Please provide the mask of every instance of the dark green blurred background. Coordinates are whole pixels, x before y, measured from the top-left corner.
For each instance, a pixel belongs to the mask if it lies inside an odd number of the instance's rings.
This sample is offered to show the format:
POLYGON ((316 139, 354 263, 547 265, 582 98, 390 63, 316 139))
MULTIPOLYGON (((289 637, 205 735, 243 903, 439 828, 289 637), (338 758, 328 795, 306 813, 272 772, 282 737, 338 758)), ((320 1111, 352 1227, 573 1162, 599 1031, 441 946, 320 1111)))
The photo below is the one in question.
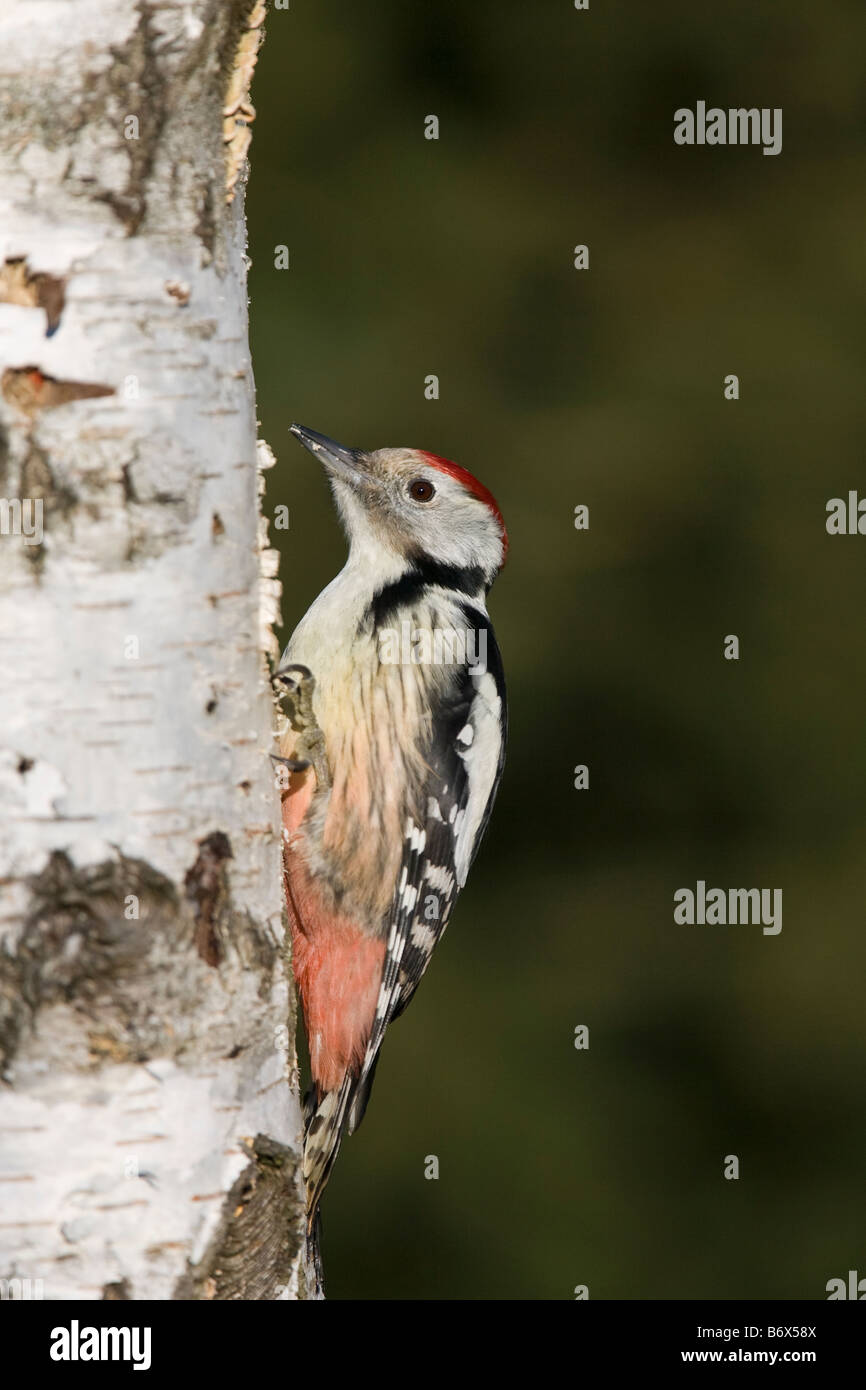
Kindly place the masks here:
POLYGON ((296 419, 353 446, 416 445, 461 461, 495 491, 510 527, 512 556, 490 599, 510 682, 511 734, 507 770, 487 839, 436 959, 407 1015, 390 1032, 364 1128, 345 1144, 324 1204, 326 1270, 330 1297, 565 1298, 587 1283, 592 1298, 824 1298, 827 1279, 866 1267, 866 1025, 864 1021, 866 537, 828 537, 826 500, 866 486, 864 439, 865 8, 859 3, 600 4, 429 3, 292 0, 291 11, 271 13, 256 79, 249 214, 252 338, 262 432, 277 454, 267 505, 289 504, 292 529, 282 534, 285 638, 345 556, 325 481, 286 429, 296 419), (697 103, 784 108, 784 149, 676 147, 672 112, 697 103), (673 892, 696 883, 784 889, 784 928, 676 926, 673 892), (725 634, 741 637, 740 662, 722 659, 725 634), (574 244, 590 245, 590 271, 573 269, 574 244), (723 399, 725 374, 740 375, 740 401, 723 399), (590 790, 573 790, 575 764, 590 765, 590 790), (573 530, 575 504, 590 506, 590 530, 573 530), (723 1180, 723 1159, 740 1155, 740 1181, 723 1180), (441 399, 424 400, 424 377, 439 375, 441 399), (592 1030, 588 1053, 572 1046, 579 1023, 592 1030), (441 121, 438 143, 422 138, 428 113, 441 121), (440 1180, 424 1180, 425 1155, 439 1156, 440 1180), (277 245, 290 247, 291 269, 273 269, 277 245))

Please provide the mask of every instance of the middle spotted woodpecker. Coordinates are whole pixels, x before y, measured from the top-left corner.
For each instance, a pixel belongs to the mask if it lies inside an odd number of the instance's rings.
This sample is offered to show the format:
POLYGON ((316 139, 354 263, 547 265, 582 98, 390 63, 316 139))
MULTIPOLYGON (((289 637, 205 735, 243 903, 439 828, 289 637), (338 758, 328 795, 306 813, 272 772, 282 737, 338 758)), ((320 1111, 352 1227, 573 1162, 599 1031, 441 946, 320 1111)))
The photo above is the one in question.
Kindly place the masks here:
POLYGON ((275 676, 289 719, 279 750, 288 774, 283 797, 285 883, 297 985, 302 1000, 313 1083, 306 1100, 304 1167, 310 1252, 318 1271, 316 1228, 319 1203, 344 1133, 352 1133, 362 1120, 386 1028, 407 1007, 439 941, 484 833, 502 772, 506 734, 506 696, 501 659, 486 607, 486 594, 505 560, 508 534, 493 495, 463 468, 434 454, 407 448, 352 450, 298 424, 291 431, 324 465, 349 542, 348 563, 315 601, 295 630, 275 676))

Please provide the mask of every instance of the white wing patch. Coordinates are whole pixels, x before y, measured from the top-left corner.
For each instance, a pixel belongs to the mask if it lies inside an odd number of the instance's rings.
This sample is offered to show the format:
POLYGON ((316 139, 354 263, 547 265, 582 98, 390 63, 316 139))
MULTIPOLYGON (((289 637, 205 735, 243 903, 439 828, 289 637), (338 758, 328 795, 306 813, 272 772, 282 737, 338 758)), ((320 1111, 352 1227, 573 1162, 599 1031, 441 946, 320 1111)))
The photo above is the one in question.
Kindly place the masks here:
POLYGON ((437 932, 434 926, 422 920, 413 921, 410 938, 413 945, 424 951, 432 951, 437 941, 437 932))
POLYGON ((454 888, 454 876, 446 866, 428 864, 425 871, 425 880, 433 889, 449 894, 454 888))
POLYGON ((468 725, 473 731, 467 747, 457 749, 467 769, 469 793, 465 808, 454 821, 455 841, 455 860, 458 882, 461 888, 465 883, 478 831, 488 804, 493 781, 492 770, 497 767, 502 741, 501 718, 501 701, 493 675, 487 671, 473 679, 476 686, 476 695, 471 706, 468 725))

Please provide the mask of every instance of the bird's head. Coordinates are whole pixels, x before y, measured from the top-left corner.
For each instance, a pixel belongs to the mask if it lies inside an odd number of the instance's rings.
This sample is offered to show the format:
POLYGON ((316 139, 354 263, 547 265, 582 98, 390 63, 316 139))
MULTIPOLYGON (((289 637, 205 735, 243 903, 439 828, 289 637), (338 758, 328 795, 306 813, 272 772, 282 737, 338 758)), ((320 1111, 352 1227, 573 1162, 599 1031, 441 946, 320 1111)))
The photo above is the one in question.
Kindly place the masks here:
POLYGON ((290 431, 321 461, 327 473, 352 551, 362 552, 373 561, 379 555, 407 567, 439 566, 463 572, 479 572, 483 588, 488 588, 504 562, 509 542, 503 518, 493 495, 465 469, 432 453, 408 448, 384 448, 369 452, 345 447, 312 430, 294 423, 290 431))

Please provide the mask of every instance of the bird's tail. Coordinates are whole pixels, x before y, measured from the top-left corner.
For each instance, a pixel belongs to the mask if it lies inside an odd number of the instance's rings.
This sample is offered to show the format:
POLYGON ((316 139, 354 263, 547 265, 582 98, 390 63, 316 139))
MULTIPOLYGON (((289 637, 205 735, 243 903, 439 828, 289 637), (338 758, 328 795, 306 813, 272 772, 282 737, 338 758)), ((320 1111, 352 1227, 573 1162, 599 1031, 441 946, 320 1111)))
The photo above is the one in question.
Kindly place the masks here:
POLYGON ((324 1299, 324 1278, 321 1251, 321 1215, 318 1208, 313 1215, 312 1225, 308 1227, 306 1239, 306 1255, 305 1276, 307 1295, 307 1299, 324 1299))
POLYGON ((315 1088, 311 1089, 305 1100, 306 1125, 303 1167, 310 1227, 338 1152, 346 1125, 347 1113, 355 1080, 347 1073, 338 1089, 326 1093, 317 1104, 315 1088))
POLYGON ((356 1080, 348 1072, 337 1090, 326 1093, 319 1102, 314 1085, 305 1097, 305 1131, 303 1169, 307 1201, 307 1286, 316 1289, 315 1297, 322 1297, 322 1264, 320 1247, 321 1225, 319 1205, 337 1155, 348 1120, 348 1113, 356 1080))

